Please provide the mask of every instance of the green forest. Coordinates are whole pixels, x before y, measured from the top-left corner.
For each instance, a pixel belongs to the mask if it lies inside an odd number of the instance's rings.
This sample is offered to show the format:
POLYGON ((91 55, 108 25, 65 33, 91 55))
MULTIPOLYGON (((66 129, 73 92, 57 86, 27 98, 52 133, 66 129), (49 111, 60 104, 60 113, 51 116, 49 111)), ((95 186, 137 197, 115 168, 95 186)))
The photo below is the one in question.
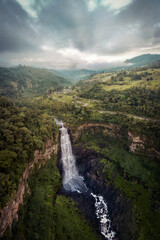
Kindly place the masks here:
POLYGON ((58 90, 62 89, 64 86, 68 86, 72 83, 62 77, 55 75, 53 72, 46 69, 35 68, 26 66, 19 65, 18 67, 6 68, 0 68, 0 95, 15 99, 18 98, 26 97, 30 97, 42 94, 45 94, 49 89, 58 90))
MULTIPOLYGON (((123 71, 111 75, 109 74, 99 74, 96 81, 92 83, 92 78, 83 85, 83 81, 80 85, 79 96, 83 98, 103 100, 103 105, 106 110, 125 112, 135 114, 142 116, 152 117, 155 118, 159 118, 160 108, 160 102, 159 81, 160 71, 151 69, 143 70, 143 68, 138 71, 133 70, 129 71, 123 71)), ((93 79, 96 78, 95 75, 93 79)))
POLYGON ((56 135, 58 131, 56 126, 53 120, 53 116, 48 114, 43 111, 39 109, 22 107, 21 109, 17 106, 10 100, 5 97, 0 97, 0 113, 1 117, 0 122, 0 161, 0 166, 1 174, 0 172, 1 183, 2 189, 1 187, 0 198, 1 207, 5 206, 8 202, 15 194, 19 183, 19 179, 23 172, 27 164, 33 160, 33 156, 34 150, 39 149, 44 150, 44 144, 47 139, 51 139, 54 141, 56 135))
POLYGON ((103 239, 101 235, 96 232, 92 224, 88 221, 75 200, 69 197, 59 193, 62 187, 62 177, 58 167, 60 159, 59 130, 54 120, 55 117, 64 121, 66 126, 71 132, 73 148, 79 147, 92 152, 96 159, 98 167, 95 171, 97 179, 103 178, 106 190, 112 187, 122 201, 126 202, 126 213, 118 211, 114 221, 119 227, 122 217, 126 214, 126 221, 118 233, 119 240, 158 240, 160 236, 159 224, 160 220, 160 167, 160 67, 145 67, 125 70, 95 73, 86 80, 80 81, 74 85, 64 78, 55 75, 47 70, 23 66, 13 68, 0 68, 0 75, 1 88, 0 107, 0 210, 8 205, 11 199, 15 199, 20 178, 28 164, 34 161, 34 150, 45 152, 45 143, 49 140, 58 146, 58 153, 53 155, 40 169, 36 163, 26 183, 30 189, 24 193, 24 204, 19 206, 18 221, 14 220, 11 228, 7 228, 3 236, 2 240, 48 240, 103 239))

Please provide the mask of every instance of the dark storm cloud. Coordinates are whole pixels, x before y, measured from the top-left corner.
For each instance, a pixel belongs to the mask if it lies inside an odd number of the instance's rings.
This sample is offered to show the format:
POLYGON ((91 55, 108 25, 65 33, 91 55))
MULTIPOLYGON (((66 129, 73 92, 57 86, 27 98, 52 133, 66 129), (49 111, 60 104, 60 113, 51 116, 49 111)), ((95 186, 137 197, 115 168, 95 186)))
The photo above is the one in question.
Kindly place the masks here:
MULTIPOLYGON (((139 0, 141 1, 136 0, 125 10, 121 12, 120 12, 119 16, 120 24, 126 26, 131 26, 131 27, 135 25, 135 31, 136 29, 135 35, 136 39, 135 43, 137 43, 139 47, 143 46, 144 45, 151 44, 158 41, 157 40, 157 36, 159 36, 160 32, 160 25, 158 28, 157 24, 160 23, 160 1, 158 0, 151 0, 153 1, 147 0, 139 0)), ((159 40, 158 42, 160 42, 160 38, 159 40)))
POLYGON ((35 34, 33 29, 32 28, 31 20, 30 19, 28 15, 22 8, 15 0, 1 0, 0 3, 0 52, 6 52, 4 51, 11 52, 18 52, 36 48, 35 42, 34 42, 33 38, 35 34))
POLYGON ((25 0, 21 1, 17 0, 0 0, 0 51, 7 62, 7 53, 9 57, 14 55, 9 53, 16 53, 16 64, 19 59, 23 59, 26 64, 29 58, 29 64, 35 64, 38 60, 40 65, 47 64, 47 61, 58 62, 58 67, 61 62, 66 66, 81 64, 84 59, 79 56, 79 59, 72 55, 64 56, 61 50, 69 48, 74 49, 78 49, 81 53, 92 54, 96 54, 99 56, 124 56, 132 52, 138 54, 140 49, 156 49, 160 52, 157 47, 160 43, 160 0, 131 0, 129 4, 119 9, 109 7, 114 3, 114 7, 118 2, 123 3, 123 0, 116 1, 110 1, 110 5, 106 6, 102 5, 100 0, 93 9, 89 9, 88 4, 89 0, 27 0, 26 3, 31 3, 30 6, 35 13, 36 18, 30 15, 27 5, 22 4, 25 0), (21 2, 21 6, 18 2, 21 2))
POLYGON ((160 0, 135 0, 119 12, 115 14, 114 10, 110 11, 109 7, 99 6, 93 11, 88 11, 86 1, 80 0, 75 1, 71 0, 54 0, 47 5, 41 8, 38 13, 39 15, 39 23, 43 26, 44 32, 52 37, 57 47, 67 47, 69 44, 80 50, 94 52, 102 54, 113 54, 124 53, 130 50, 152 44, 157 41, 157 36, 159 36, 159 28, 154 27, 156 23, 160 22, 160 0))
POLYGON ((57 47, 64 47, 70 45, 81 50, 88 50, 95 47, 98 41, 102 44, 106 39, 107 35, 106 22, 111 22, 112 18, 111 13, 106 9, 102 8, 92 12, 88 12, 88 7, 86 1, 80 0, 73 1, 73 0, 56 0, 51 2, 46 6, 39 11, 39 20, 42 25, 44 30, 47 34, 51 35, 56 43, 57 47))
POLYGON ((71 1, 73 0, 54 0, 56 1, 52 1, 38 12, 39 20, 40 24, 42 24, 43 28, 43 29, 47 34, 51 34, 51 35, 59 48, 60 45, 61 47, 68 46, 69 42, 74 44, 76 48, 83 49, 85 45, 85 39, 90 42, 90 38, 87 38, 88 32, 88 26, 89 22, 88 21, 90 20, 88 11, 87 6, 85 1, 81 0, 71 1))

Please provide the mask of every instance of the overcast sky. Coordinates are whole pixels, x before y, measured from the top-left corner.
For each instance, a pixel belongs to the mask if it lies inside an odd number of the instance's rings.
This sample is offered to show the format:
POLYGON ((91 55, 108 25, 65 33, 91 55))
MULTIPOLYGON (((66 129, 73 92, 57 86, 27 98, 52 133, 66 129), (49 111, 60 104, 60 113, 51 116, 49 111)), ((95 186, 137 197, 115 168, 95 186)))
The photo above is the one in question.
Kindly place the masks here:
POLYGON ((112 62, 124 61, 124 60, 141 54, 150 53, 160 53, 160 0, 0 0, 0 66, 14 66, 19 64, 59 69, 69 69, 90 68, 90 69, 108 66, 112 62))

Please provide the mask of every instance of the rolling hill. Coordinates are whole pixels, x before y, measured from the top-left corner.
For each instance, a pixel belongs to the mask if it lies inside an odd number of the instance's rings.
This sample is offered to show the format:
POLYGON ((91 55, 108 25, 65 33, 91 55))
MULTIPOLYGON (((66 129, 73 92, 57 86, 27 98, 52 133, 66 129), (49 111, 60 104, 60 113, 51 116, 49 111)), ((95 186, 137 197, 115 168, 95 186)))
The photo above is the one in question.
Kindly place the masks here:
POLYGON ((144 66, 150 64, 156 63, 159 59, 160 61, 160 54, 142 54, 144 55, 137 56, 131 59, 126 60, 125 63, 136 66, 144 66))
POLYGON ((0 68, 0 95, 15 98, 15 97, 28 96, 33 96, 45 93, 47 90, 51 89, 56 90, 65 86, 69 86, 72 83, 62 77, 58 76, 55 74, 45 69, 34 68, 32 67, 19 65, 18 67, 6 68, 0 68))

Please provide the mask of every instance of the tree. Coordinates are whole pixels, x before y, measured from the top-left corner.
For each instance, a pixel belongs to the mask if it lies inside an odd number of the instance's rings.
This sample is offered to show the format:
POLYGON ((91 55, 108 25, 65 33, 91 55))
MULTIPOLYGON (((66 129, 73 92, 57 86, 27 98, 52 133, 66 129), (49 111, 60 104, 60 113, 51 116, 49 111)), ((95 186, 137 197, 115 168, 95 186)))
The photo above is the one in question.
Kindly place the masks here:
POLYGON ((9 173, 14 161, 16 160, 17 156, 18 155, 14 152, 6 150, 2 150, 1 152, 0 150, 0 170, 6 172, 8 172, 9 173))

